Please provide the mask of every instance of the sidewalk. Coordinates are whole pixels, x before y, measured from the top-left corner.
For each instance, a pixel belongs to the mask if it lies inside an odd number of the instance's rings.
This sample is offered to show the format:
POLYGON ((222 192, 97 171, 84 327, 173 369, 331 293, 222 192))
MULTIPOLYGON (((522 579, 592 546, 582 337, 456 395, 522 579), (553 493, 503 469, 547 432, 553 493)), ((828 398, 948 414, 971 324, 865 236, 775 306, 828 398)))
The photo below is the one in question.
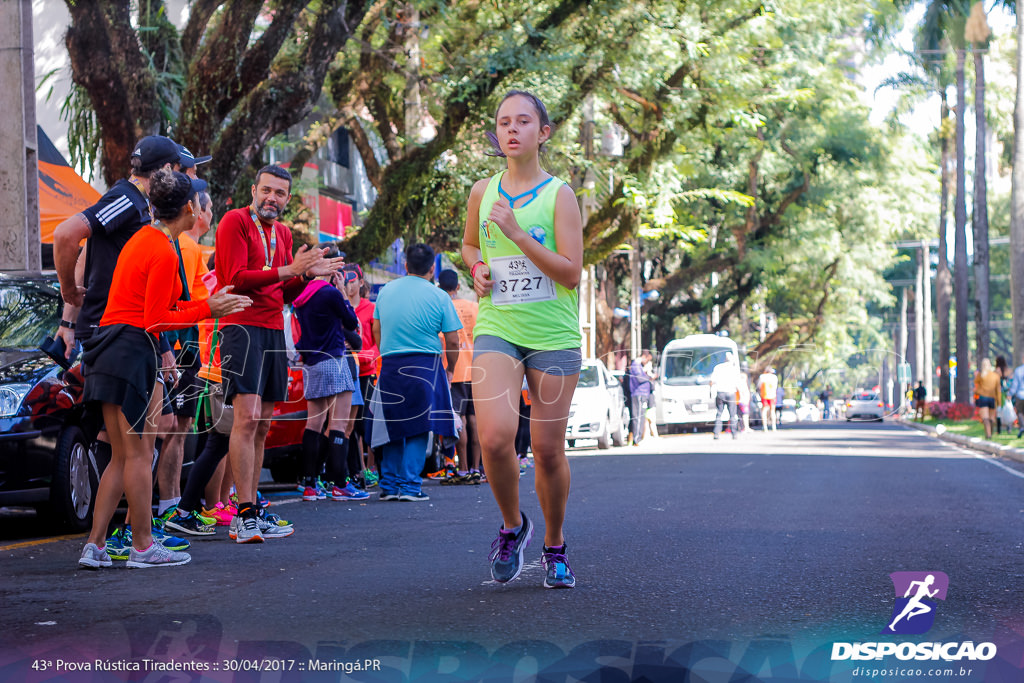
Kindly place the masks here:
POLYGON ((978 437, 968 437, 949 433, 936 427, 915 422, 907 419, 899 418, 899 422, 904 425, 930 434, 942 440, 993 455, 1007 457, 1020 462, 1024 462, 1024 449, 997 444, 978 437))

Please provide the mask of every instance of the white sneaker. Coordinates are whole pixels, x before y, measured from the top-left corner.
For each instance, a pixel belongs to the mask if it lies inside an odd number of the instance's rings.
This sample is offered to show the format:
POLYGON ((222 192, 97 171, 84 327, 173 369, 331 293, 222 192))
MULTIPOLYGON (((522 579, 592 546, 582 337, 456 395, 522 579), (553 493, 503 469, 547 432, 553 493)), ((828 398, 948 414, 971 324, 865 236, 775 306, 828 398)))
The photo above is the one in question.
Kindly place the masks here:
POLYGON ((294 527, 290 526, 281 526, 271 521, 266 520, 262 517, 257 517, 256 521, 259 531, 263 539, 276 538, 283 538, 294 534, 294 527))
MULTIPOLYGON (((236 517, 239 521, 236 526, 234 538, 237 543, 261 543, 265 540, 262 533, 257 519, 249 517, 246 518, 236 517)), ((229 536, 232 534, 229 530, 229 536)))
POLYGON ((147 551, 139 551, 132 547, 127 564, 127 568, 144 568, 160 566, 174 566, 187 564, 192 559, 188 553, 171 551, 167 549, 155 540, 147 551))
POLYGON ((112 566, 112 562, 110 557, 104 549, 99 549, 94 543, 87 543, 82 552, 79 562, 80 567, 93 569, 112 566))

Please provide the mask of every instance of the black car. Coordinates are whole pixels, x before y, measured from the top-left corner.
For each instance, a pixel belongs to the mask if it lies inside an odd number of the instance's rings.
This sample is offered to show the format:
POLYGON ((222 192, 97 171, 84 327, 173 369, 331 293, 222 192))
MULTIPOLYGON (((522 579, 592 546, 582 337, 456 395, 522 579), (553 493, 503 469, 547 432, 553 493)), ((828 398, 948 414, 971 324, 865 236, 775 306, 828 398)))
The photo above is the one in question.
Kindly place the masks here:
POLYGON ((33 506, 70 530, 83 531, 90 525, 95 492, 98 484, 98 468, 89 446, 92 441, 84 424, 81 401, 82 381, 79 364, 66 371, 38 349, 41 342, 55 331, 61 318, 63 304, 54 277, 21 277, 0 275, 0 506, 33 506))

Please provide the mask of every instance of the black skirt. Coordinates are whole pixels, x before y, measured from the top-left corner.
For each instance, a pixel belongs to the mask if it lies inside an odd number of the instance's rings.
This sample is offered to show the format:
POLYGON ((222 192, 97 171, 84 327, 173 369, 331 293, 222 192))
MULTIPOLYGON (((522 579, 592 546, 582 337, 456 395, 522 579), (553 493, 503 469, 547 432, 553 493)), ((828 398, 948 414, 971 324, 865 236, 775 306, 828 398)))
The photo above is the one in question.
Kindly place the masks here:
POLYGON ((158 354, 154 338, 140 328, 127 325, 110 325, 101 327, 84 345, 82 358, 85 381, 83 399, 87 402, 109 403, 121 406, 122 412, 134 432, 141 435, 145 426, 145 422, 156 379, 158 367, 158 354))

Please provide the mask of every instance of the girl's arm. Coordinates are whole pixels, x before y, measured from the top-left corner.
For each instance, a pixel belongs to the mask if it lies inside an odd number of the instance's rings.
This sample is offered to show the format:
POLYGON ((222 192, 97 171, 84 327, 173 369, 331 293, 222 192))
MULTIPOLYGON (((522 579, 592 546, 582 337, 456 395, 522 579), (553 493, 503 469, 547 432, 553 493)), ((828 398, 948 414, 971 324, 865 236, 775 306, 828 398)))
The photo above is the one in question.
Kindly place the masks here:
POLYGON ((482 254, 479 243, 479 231, 480 221, 479 210, 489 179, 483 179, 475 183, 471 191, 468 203, 462 250, 461 254, 464 262, 471 270, 475 293, 481 298, 490 294, 493 283, 490 279, 490 269, 485 263, 474 269, 475 264, 482 262, 482 254))

